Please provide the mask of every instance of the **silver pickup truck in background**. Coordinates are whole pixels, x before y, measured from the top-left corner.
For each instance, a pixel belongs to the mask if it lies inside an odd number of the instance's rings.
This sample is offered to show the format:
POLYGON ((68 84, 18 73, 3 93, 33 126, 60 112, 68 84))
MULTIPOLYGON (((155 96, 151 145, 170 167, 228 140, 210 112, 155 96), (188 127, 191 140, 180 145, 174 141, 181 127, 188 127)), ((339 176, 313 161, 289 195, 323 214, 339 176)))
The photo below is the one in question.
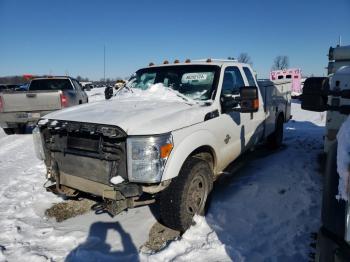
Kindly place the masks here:
POLYGON ((0 92, 0 125, 8 135, 16 133, 23 133, 28 125, 33 125, 43 116, 53 111, 72 106, 89 102, 88 101, 88 97, 78 81, 69 77, 42 77, 38 78, 34 78, 30 83, 27 91, 4 91, 0 92))

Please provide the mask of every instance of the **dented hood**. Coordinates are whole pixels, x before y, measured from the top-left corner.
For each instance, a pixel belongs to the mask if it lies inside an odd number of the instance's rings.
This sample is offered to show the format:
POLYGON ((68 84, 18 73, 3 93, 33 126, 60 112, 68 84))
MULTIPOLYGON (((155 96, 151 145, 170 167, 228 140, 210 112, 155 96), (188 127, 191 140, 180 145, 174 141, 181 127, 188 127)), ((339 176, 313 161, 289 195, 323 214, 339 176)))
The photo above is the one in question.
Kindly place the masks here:
POLYGON ((53 112, 43 117, 49 119, 83 122, 111 125, 120 127, 129 135, 148 135, 165 133, 204 121, 205 115, 213 110, 213 105, 187 104, 186 102, 178 101, 129 99, 111 99, 72 107, 62 110, 53 112))

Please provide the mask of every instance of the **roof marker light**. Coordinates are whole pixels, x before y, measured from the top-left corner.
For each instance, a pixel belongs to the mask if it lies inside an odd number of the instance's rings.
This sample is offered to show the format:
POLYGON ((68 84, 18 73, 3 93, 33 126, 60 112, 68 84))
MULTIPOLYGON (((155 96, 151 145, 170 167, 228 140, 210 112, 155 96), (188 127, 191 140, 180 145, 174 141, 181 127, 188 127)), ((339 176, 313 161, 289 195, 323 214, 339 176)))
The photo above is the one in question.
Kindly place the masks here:
POLYGON ((212 62, 211 58, 209 58, 205 61, 209 63, 212 62))
POLYGON ((155 63, 151 62, 150 61, 149 66, 154 66, 154 64, 155 63))
POLYGON ((185 62, 186 63, 191 63, 191 60, 190 59, 186 59, 185 62))
POLYGON ((177 58, 174 62, 174 64, 179 63, 179 60, 177 58))
POLYGON ((166 60, 162 63, 165 64, 169 64, 169 62, 170 61, 166 60))

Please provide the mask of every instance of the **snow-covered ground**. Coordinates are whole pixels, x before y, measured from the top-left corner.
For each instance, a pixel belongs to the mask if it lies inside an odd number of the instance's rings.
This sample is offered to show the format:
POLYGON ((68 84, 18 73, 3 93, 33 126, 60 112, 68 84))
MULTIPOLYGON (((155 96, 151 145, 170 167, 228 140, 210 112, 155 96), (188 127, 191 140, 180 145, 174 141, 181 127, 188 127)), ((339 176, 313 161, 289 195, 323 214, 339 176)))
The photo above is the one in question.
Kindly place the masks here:
POLYGON ((89 91, 86 91, 87 94, 89 98, 89 103, 97 101, 100 101, 105 99, 104 90, 105 92, 105 87, 97 87, 99 88, 94 88, 89 91))
MULTIPOLYGON (((82 261, 232 261, 308 261, 310 233, 317 231, 319 224, 321 197, 321 178, 318 171, 318 154, 322 152, 325 114, 302 111, 299 104, 293 103, 292 109, 293 119, 285 127, 285 138, 283 148, 275 153, 261 148, 244 156, 240 162, 246 164, 233 174, 229 174, 236 165, 232 165, 225 176, 216 183, 209 211, 205 218, 196 217, 197 224, 189 229, 180 239, 172 242, 158 253, 152 254, 140 250, 140 246, 146 242, 149 231, 156 220, 149 207, 136 208, 112 218, 105 214, 96 215, 92 211, 60 223, 45 217, 44 211, 53 204, 63 200, 45 191, 43 187, 45 170, 42 162, 35 157, 31 135, 20 135, 6 136, 0 128, 0 261, 82 261)), ((90 101, 104 99, 104 91, 96 88, 89 91, 90 101)))

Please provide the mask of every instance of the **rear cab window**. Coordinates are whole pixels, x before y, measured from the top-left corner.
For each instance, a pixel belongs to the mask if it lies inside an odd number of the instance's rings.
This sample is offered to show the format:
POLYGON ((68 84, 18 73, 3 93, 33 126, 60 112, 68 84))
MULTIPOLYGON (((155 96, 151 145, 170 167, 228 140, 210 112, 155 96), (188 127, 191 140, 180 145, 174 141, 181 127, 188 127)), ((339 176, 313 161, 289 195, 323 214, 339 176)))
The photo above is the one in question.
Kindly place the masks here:
POLYGON ((245 74, 248 81, 249 86, 256 86, 255 80, 252 73, 251 74, 251 70, 247 67, 243 67, 243 70, 245 74))
POLYGON ((33 91, 48 90, 71 90, 74 88, 73 87, 69 79, 65 79, 64 78, 60 79, 35 79, 31 81, 29 88, 29 90, 33 91))

